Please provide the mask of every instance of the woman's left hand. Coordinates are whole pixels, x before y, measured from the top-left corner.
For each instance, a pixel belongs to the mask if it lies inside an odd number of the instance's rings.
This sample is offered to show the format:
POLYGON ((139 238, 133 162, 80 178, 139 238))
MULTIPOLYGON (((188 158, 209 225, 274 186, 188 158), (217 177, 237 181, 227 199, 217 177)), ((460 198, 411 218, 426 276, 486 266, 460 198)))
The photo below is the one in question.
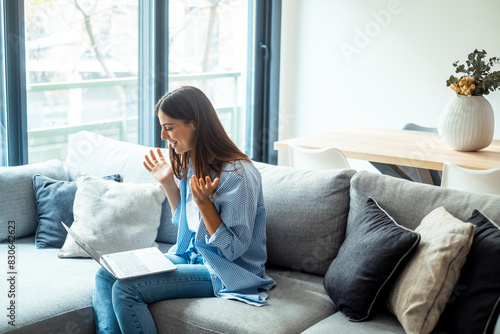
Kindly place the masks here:
POLYGON ((215 178, 213 182, 208 175, 205 179, 201 178, 198 179, 194 174, 190 181, 190 185, 193 198, 195 202, 198 206, 210 203, 210 199, 215 191, 219 182, 219 178, 215 178))

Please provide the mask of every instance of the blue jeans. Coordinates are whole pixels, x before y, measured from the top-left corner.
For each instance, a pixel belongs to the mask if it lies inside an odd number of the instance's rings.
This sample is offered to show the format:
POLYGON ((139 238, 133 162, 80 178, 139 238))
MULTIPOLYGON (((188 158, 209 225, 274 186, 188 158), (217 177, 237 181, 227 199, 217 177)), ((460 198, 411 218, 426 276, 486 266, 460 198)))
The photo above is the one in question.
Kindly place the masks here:
POLYGON ((179 267, 175 271, 121 280, 117 280, 103 268, 99 269, 96 275, 96 284, 93 297, 93 305, 97 330, 97 333, 147 333, 157 333, 156 325, 148 308, 148 304, 167 299, 181 298, 210 297, 214 296, 213 288, 208 269, 202 264, 189 264, 189 260, 182 257, 170 254, 164 254, 179 267))

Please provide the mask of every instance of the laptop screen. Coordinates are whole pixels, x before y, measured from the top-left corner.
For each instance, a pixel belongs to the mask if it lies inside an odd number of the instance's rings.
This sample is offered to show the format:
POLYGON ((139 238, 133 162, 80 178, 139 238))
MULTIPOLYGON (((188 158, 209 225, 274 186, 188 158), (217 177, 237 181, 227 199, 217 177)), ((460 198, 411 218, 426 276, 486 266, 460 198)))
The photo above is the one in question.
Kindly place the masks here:
POLYGON ((82 239, 75 233, 72 229, 62 222, 61 221, 62 224, 71 236, 79 246, 83 249, 93 258, 98 262, 100 263, 101 255, 98 253, 92 248, 82 239))

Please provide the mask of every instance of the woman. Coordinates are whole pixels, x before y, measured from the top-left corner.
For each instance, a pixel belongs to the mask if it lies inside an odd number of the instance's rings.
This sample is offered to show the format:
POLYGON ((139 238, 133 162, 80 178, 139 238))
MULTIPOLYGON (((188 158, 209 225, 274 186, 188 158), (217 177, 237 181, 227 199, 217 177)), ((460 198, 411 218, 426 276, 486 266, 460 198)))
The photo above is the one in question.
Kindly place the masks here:
POLYGON ((98 333, 156 333, 156 328, 147 304, 167 299, 202 297, 219 297, 238 300, 257 306, 266 304, 267 295, 259 290, 268 290, 276 284, 265 272, 264 265, 267 259, 265 229, 266 212, 264 206, 260 173, 246 156, 231 141, 224 130, 209 99, 199 89, 192 87, 182 87, 163 96, 156 105, 155 111, 162 127, 161 137, 169 143, 170 164, 166 161, 160 149, 150 151, 150 156, 145 156, 144 166, 160 183, 165 191, 172 210, 173 223, 178 225, 177 243, 165 255, 179 267, 175 271, 125 280, 116 280, 102 268, 97 272, 93 303, 98 333))

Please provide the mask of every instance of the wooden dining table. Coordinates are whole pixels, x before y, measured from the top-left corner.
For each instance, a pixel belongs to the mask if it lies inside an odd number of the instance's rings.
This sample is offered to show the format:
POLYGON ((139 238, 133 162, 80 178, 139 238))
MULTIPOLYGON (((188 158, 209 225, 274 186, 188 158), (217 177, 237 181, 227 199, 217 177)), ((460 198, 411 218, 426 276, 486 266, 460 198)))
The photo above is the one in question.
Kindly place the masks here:
POLYGON ((465 152, 455 151, 444 142, 437 133, 406 130, 359 127, 354 127, 303 136, 274 142, 274 149, 280 151, 287 151, 290 143, 307 148, 317 148, 334 147, 342 151, 347 158, 364 160, 392 165, 409 166, 423 169, 442 170, 444 162, 448 161, 465 168, 479 170, 491 169, 500 167, 500 140, 494 139, 488 147, 474 152, 465 152))

